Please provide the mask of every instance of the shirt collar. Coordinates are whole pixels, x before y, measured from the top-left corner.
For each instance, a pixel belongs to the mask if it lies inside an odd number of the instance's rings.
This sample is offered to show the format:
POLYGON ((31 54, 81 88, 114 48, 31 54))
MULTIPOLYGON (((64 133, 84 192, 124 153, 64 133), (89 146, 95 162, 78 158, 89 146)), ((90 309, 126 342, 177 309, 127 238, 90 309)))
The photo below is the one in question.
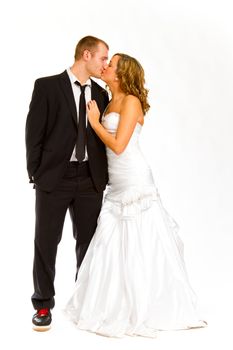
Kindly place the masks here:
MULTIPOLYGON (((72 72, 70 68, 67 68, 67 73, 70 79, 71 83, 75 83, 75 81, 78 81, 80 84, 80 82, 77 78, 72 72)), ((82 85, 86 85, 91 86, 91 80, 90 78, 82 85)))

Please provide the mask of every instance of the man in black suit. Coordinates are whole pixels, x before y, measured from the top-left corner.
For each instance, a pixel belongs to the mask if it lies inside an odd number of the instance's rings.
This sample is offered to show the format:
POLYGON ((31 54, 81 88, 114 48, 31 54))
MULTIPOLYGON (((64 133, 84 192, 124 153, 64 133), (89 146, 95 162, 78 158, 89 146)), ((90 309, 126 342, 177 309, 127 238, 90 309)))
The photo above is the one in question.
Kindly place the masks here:
POLYGON ((75 52, 75 61, 72 67, 58 75, 36 79, 26 123, 26 142, 27 166, 30 182, 34 183, 36 194, 36 214, 34 260, 33 269, 34 291, 32 298, 32 304, 37 311, 32 319, 35 330, 46 330, 50 328, 51 320, 51 310, 54 306, 54 284, 57 247, 61 239, 64 221, 67 209, 69 209, 73 227, 73 232, 76 243, 77 273, 97 225, 97 219, 101 208, 103 195, 108 179, 105 146, 97 136, 91 127, 86 116, 86 103, 91 99, 96 101, 102 115, 109 101, 107 91, 89 77, 100 78, 107 64, 108 54, 108 46, 103 40, 90 36, 81 39, 77 45, 75 52))

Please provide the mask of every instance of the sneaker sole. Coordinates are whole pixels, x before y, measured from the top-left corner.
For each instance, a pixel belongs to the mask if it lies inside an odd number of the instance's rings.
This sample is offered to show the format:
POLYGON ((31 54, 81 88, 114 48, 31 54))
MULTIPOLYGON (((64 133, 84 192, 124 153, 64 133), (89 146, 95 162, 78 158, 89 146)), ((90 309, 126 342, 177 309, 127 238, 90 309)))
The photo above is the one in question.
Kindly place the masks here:
POLYGON ((33 326, 33 330, 39 332, 44 332, 50 330, 51 326, 50 325, 46 326, 35 326, 37 325, 33 326))

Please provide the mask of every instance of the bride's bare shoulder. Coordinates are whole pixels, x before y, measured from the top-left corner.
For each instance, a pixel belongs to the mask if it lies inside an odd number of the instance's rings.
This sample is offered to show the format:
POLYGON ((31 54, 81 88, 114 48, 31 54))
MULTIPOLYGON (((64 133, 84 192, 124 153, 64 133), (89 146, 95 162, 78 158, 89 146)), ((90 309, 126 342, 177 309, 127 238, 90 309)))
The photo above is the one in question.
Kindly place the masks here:
POLYGON ((137 97, 133 95, 127 95, 122 102, 121 110, 125 110, 130 109, 134 111, 135 112, 140 113, 142 110, 141 103, 138 97, 137 97))

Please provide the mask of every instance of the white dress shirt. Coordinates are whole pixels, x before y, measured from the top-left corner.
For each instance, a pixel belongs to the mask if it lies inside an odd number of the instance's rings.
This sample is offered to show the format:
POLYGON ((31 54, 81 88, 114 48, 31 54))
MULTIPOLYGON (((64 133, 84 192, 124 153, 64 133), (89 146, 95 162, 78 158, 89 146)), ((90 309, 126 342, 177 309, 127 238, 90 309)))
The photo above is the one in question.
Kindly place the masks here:
MULTIPOLYGON (((77 122, 78 124, 79 116, 79 101, 81 92, 80 85, 79 87, 76 83, 75 85, 75 81, 79 81, 69 68, 67 70, 68 75, 70 79, 75 101, 77 113, 77 122)), ((91 99, 91 80, 89 79, 82 85, 87 85, 87 87, 85 89, 85 98, 87 104, 91 99)), ((74 149, 70 159, 70 161, 77 161, 77 159, 75 155, 75 148, 77 147, 74 147, 74 149)), ((88 160, 87 148, 85 146, 85 156, 84 161, 88 160)), ((87 126, 88 119, 86 114, 86 124, 87 126)))

